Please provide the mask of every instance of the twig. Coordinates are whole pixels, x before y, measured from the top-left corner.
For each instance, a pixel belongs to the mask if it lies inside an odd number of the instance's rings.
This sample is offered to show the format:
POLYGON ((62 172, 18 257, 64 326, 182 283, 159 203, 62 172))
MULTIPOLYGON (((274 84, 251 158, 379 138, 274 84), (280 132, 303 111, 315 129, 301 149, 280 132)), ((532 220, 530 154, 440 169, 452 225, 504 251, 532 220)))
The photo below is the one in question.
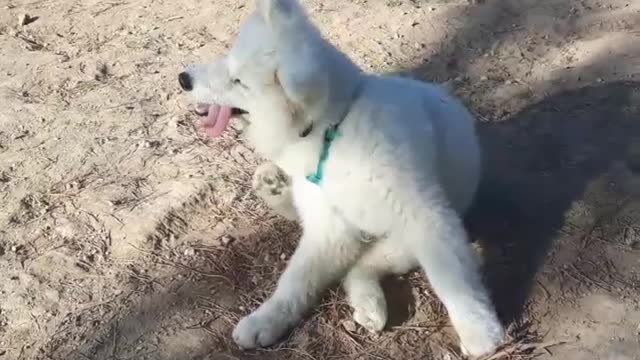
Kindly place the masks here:
POLYGON ((117 3, 117 2, 115 3, 111 3, 109 4, 104 8, 96 11, 92 14, 94 17, 99 15, 112 9, 118 6, 124 5, 125 3, 126 2, 121 2, 117 3))
POLYGON ((182 19, 185 17, 180 15, 178 16, 173 16, 166 19, 165 18, 165 22, 169 22, 177 20, 182 19))
POLYGON ((545 294, 547 299, 551 298, 551 294, 550 293, 542 283, 541 281, 537 280, 536 279, 536 283, 541 287, 545 294))
POLYGON ((189 266, 184 264, 164 257, 152 251, 148 251, 140 248, 129 242, 129 245, 140 252, 144 254, 150 255, 162 261, 166 265, 167 265, 186 270, 196 273, 203 276, 224 280, 233 286, 233 282, 228 278, 222 275, 209 273, 201 271, 189 266))
POLYGON ((594 230, 599 226, 605 221, 610 219, 624 209, 629 202, 630 198, 631 197, 627 197, 617 206, 612 210, 604 214, 597 218, 594 222, 585 232, 581 238, 581 244, 583 249, 589 245, 589 240, 594 230))
POLYGON ((113 332, 112 330, 113 338, 111 353, 112 358, 115 358, 116 351, 117 345, 117 330, 118 324, 116 319, 115 325, 113 327, 113 332))
POLYGON ((424 331, 428 331, 435 332, 440 328, 437 326, 395 326, 391 328, 394 330, 405 330, 424 331))
POLYGON ((514 351, 522 352, 530 350, 545 349, 555 346, 561 345, 567 343, 567 341, 560 341, 556 342, 550 342, 539 344, 517 344, 509 346, 499 351, 487 358, 481 360, 495 360, 500 358, 500 357, 512 355, 514 351))

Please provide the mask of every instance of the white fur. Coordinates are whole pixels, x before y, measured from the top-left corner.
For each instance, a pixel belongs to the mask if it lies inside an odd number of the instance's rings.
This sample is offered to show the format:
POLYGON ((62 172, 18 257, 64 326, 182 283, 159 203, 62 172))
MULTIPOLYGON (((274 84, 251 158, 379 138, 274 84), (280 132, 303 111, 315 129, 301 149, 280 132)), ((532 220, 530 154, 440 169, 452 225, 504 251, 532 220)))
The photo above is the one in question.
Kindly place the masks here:
POLYGON ((379 283, 380 276, 391 273, 403 273, 420 265, 424 270, 435 292, 448 310, 452 323, 460 337, 462 350, 474 356, 492 352, 503 340, 504 332, 479 275, 477 263, 459 217, 469 205, 476 189, 480 171, 480 154, 472 118, 464 107, 439 87, 406 79, 365 74, 345 56, 323 39, 295 0, 258 0, 258 9, 245 23, 229 54, 213 64, 187 67, 194 81, 193 95, 198 102, 216 102, 248 111, 246 137, 255 149, 274 163, 261 166, 256 173, 253 186, 269 204, 289 218, 298 217, 303 227, 303 236, 272 297, 251 314, 240 321, 233 333, 234 340, 244 349, 271 345, 300 320, 327 287, 342 279, 357 322, 371 331, 382 331, 387 319, 386 302, 379 283), (304 177, 314 172, 318 162, 324 130, 341 120, 340 135, 331 148, 322 182, 318 187, 304 177), (304 138, 299 134, 312 123, 313 131, 304 138), (277 186, 286 187, 286 191, 271 191, 277 186), (278 178, 275 174, 283 170, 287 176, 278 178))

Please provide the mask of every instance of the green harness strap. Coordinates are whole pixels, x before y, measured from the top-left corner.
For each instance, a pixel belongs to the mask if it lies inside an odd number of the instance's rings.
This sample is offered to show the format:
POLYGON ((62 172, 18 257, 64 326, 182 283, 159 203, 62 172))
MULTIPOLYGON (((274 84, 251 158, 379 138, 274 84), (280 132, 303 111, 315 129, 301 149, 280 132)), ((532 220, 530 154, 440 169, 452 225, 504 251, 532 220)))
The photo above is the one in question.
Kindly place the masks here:
POLYGON ((319 160, 317 165, 316 172, 307 176, 307 180, 319 186, 323 178, 324 165, 328 157, 329 152, 331 145, 334 140, 340 136, 337 125, 334 125, 326 130, 324 134, 324 138, 319 160))

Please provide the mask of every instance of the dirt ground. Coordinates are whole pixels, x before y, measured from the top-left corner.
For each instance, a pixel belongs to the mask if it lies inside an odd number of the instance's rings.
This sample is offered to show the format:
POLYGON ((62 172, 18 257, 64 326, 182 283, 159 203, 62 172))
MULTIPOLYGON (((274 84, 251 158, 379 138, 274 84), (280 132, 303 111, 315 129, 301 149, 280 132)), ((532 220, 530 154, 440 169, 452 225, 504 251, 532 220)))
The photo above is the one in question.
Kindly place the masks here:
MULTIPOLYGON (((386 283, 394 309, 388 330, 378 336, 368 335, 353 323, 341 292, 335 289, 279 347, 242 353, 229 338, 233 324, 269 294, 295 245, 299 227, 272 214, 250 191, 249 179, 259 159, 237 139, 237 131, 213 141, 195 131, 189 100, 178 91, 177 74, 185 63, 208 60, 226 51, 241 19, 254 7, 252 0, 108 0, 0 0, 0 360, 45 359, 177 359, 458 359, 457 343, 443 309, 419 272, 386 283)), ((308 7, 324 33, 366 70, 401 74, 446 83, 476 112, 486 159, 486 173, 474 208, 467 217, 469 230, 485 257, 485 272, 503 321, 509 325, 513 342, 493 358, 591 359, 640 360, 640 2, 632 0, 489 0, 485 2, 397 0, 307 0, 308 7)))

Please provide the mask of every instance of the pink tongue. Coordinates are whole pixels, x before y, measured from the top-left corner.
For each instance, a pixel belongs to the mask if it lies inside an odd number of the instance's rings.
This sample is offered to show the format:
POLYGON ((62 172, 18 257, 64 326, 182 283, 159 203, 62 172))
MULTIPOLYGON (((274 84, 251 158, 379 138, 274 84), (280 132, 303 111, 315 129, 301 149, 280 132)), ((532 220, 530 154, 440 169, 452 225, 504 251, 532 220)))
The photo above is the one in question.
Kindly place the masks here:
POLYGON ((215 105, 211 105, 208 111, 208 115, 204 119, 202 123, 204 129, 207 134, 213 137, 217 137, 221 135, 227 127, 230 121, 232 113, 231 107, 215 105))

